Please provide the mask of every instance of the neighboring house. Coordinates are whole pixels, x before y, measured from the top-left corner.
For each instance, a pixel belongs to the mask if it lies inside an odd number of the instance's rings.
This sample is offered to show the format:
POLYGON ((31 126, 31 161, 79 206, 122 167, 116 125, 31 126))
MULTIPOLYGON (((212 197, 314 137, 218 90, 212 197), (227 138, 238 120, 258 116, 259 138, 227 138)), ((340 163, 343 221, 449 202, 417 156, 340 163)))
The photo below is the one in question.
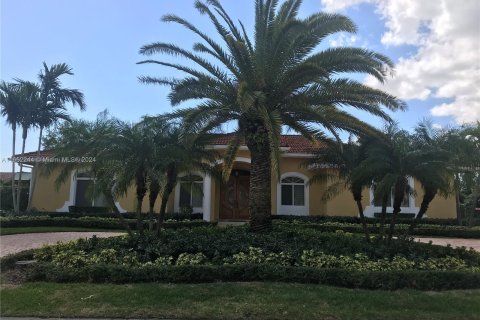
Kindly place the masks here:
MULTIPOLYGON (((358 216, 358 210, 349 191, 345 191, 329 201, 323 201, 322 196, 327 187, 327 183, 308 184, 313 172, 303 165, 308 158, 312 157, 313 147, 306 139, 297 135, 282 135, 281 142, 280 179, 277 180, 276 174, 272 174, 272 214, 350 216, 358 216)), ((181 188, 182 177, 168 201, 167 212, 179 212, 183 206, 191 206, 196 213, 203 213, 205 221, 230 220, 244 220, 249 218, 248 199, 250 176, 250 155, 246 146, 241 146, 237 156, 229 181, 224 185, 209 176, 196 173, 194 179, 188 179, 190 188, 185 187, 181 188), (204 193, 194 192, 194 188, 200 188, 204 193)), ((86 189, 93 181, 91 176, 86 172, 72 172, 70 179, 56 191, 55 182, 58 172, 54 172, 49 176, 40 175, 33 199, 33 207, 42 211, 68 211, 68 206, 102 205, 101 199, 91 200, 85 196, 86 189)), ((430 218, 456 218, 455 197, 446 198, 436 197, 432 202, 426 216, 430 218)), ((409 195, 405 200, 402 207, 402 213, 417 213, 424 193, 417 181, 409 180, 417 196, 409 195)), ((364 189, 363 202, 366 216, 371 217, 382 209, 373 200, 373 190, 364 189)), ((126 196, 118 199, 117 206, 121 212, 134 211, 136 206, 135 194, 133 186, 126 196)), ((211 148, 221 151, 226 149, 232 135, 216 135, 212 143, 211 148)), ((143 212, 148 211, 148 193, 143 201, 143 212)), ((47 158, 54 154, 50 151, 43 151, 41 156, 47 158)), ((158 212, 160 199, 158 198, 155 208, 158 212)), ((392 212, 392 204, 390 199, 388 212, 392 212)), ((34 152, 23 157, 37 156, 34 152)), ((218 161, 215 165, 221 166, 223 161, 218 161)))

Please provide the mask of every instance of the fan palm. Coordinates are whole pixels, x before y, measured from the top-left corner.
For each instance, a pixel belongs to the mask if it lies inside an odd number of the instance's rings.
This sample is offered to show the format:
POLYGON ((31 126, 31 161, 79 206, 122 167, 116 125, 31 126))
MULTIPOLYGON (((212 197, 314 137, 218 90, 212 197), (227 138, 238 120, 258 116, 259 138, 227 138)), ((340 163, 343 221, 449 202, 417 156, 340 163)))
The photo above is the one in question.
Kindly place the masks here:
MULTIPOLYGON (((66 104, 70 102, 73 106, 78 105, 82 112, 86 107, 83 94, 79 90, 64 88, 60 81, 60 77, 64 75, 73 75, 72 69, 66 63, 56 64, 48 67, 44 61, 43 68, 39 74, 40 86, 40 95, 41 103, 36 114, 36 123, 39 129, 38 145, 37 150, 37 157, 40 153, 44 129, 48 128, 60 120, 65 120, 70 121, 70 117, 66 111, 66 104)), ((38 164, 36 161, 33 171, 31 190, 27 207, 27 211, 31 209, 32 203, 32 197, 36 187, 38 164)))
POLYGON ((282 126, 289 127, 315 143, 317 136, 324 128, 338 138, 338 131, 363 132, 373 129, 342 109, 348 107, 362 110, 385 119, 390 119, 381 106, 393 110, 402 109, 406 106, 395 97, 352 80, 340 77, 342 73, 360 72, 371 74, 383 82, 394 66, 386 56, 365 49, 341 47, 316 52, 317 46, 328 36, 338 32, 356 32, 357 28, 351 20, 339 14, 315 13, 303 19, 297 16, 302 0, 287 0, 280 6, 277 0, 256 0, 254 37, 249 36, 243 24, 235 24, 218 0, 209 0, 205 3, 196 0, 195 6, 199 13, 208 16, 223 43, 218 42, 186 20, 174 15, 163 16, 164 21, 180 24, 198 36, 203 41, 194 44, 193 51, 183 49, 173 44, 157 42, 143 46, 139 52, 144 55, 163 54, 185 58, 193 63, 194 67, 164 61, 146 60, 138 63, 151 63, 173 68, 188 74, 182 79, 161 78, 145 76, 140 78, 142 82, 171 86, 169 98, 173 106, 191 100, 200 100, 198 106, 179 110, 171 116, 185 118, 185 134, 197 131, 201 134, 219 128, 226 122, 236 121, 235 137, 229 145, 224 163, 224 177, 228 177, 237 151, 243 139, 250 152, 251 158, 250 196, 249 203, 252 230, 259 231, 271 229, 271 171, 278 173, 279 145, 282 126))

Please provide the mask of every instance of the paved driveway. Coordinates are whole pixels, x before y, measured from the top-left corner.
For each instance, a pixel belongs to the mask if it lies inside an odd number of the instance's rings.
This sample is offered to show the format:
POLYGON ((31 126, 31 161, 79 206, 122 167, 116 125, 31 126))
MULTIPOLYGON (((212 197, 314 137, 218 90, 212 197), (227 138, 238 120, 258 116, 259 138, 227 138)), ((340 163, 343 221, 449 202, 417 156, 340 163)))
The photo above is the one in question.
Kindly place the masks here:
POLYGON ((467 247, 467 249, 471 247, 475 250, 479 252, 480 252, 480 239, 471 239, 449 238, 440 238, 420 237, 415 237, 416 241, 427 243, 431 240, 433 244, 438 245, 447 246, 445 245, 449 244, 453 247, 463 247, 461 246, 467 247))
POLYGON ((55 232, 53 233, 32 233, 0 236, 0 257, 29 249, 39 248, 46 244, 54 244, 59 241, 69 241, 84 238, 89 238, 95 235, 102 238, 121 235, 124 233, 112 232, 55 232))

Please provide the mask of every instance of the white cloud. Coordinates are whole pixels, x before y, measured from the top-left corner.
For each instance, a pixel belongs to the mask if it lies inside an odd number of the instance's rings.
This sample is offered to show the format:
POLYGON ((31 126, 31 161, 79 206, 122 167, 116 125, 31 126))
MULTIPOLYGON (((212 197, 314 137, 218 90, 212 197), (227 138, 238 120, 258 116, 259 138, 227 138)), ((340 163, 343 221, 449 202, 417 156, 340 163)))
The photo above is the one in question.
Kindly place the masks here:
POLYGON ((322 0, 322 4, 324 5, 324 10, 330 12, 339 11, 354 5, 361 3, 369 2, 373 2, 375 0, 322 0))
POLYGON ((407 0, 322 0, 323 4, 330 10, 339 10, 363 2, 372 2, 376 5, 377 11, 385 21, 386 31, 382 37, 382 43, 386 45, 414 45, 418 47, 417 52, 410 56, 401 58, 397 64, 395 77, 383 85, 372 77, 367 77, 366 83, 375 87, 382 88, 406 100, 415 99, 426 100, 432 98, 445 98, 453 101, 435 106, 431 110, 432 116, 453 116, 457 123, 469 123, 480 120, 480 94, 478 89, 480 81, 480 19, 480 0, 443 0, 429 1, 407 0))
POLYGON ((344 34, 343 33, 338 36, 332 38, 329 42, 331 47, 345 47, 352 46, 357 42, 358 38, 357 36, 344 34))

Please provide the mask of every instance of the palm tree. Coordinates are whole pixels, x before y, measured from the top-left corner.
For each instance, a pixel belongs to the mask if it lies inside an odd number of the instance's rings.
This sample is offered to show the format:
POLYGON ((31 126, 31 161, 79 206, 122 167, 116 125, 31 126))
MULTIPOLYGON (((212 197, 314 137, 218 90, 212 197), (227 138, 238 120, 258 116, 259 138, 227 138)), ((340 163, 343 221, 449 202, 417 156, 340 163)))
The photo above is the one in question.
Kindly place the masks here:
MULTIPOLYGON (((20 96, 21 112, 19 123, 22 129, 22 156, 25 151, 26 140, 28 135, 28 130, 37 125, 37 119, 38 111, 40 108, 40 88, 34 82, 20 80, 16 80, 19 87, 20 96)), ((22 190, 21 185, 23 169, 23 165, 21 162, 20 165, 19 180, 18 180, 16 205, 17 213, 20 211, 20 199, 22 190)))
MULTIPOLYGON (((163 224, 168 200, 178 181, 178 177, 179 173, 186 173, 187 177, 193 172, 199 172, 218 177, 216 170, 212 165, 218 158, 218 153, 214 151, 205 148, 209 141, 209 137, 205 136, 189 135, 183 135, 182 127, 186 124, 169 122, 167 118, 162 116, 158 117, 144 117, 143 122, 147 127, 151 128, 155 143, 154 167, 151 171, 154 178, 159 185, 159 192, 161 195, 161 201, 159 213, 157 217, 157 234, 159 234, 163 224)), ((150 184, 150 196, 153 197, 151 188, 152 184, 150 184)), ((149 205, 153 207, 152 198, 149 205)))
POLYGON ((437 183, 435 174, 445 165, 444 158, 444 154, 439 154, 439 149, 425 148, 415 149, 410 135, 405 131, 399 129, 397 123, 386 125, 385 132, 385 137, 371 143, 367 148, 367 154, 366 158, 355 171, 354 175, 356 179, 368 178, 373 176, 375 183, 375 198, 382 199, 383 207, 391 192, 393 192, 393 209, 389 233, 387 241, 390 243, 393 235, 397 217, 401 210, 402 203, 405 196, 413 192, 409 184, 409 178, 413 178, 421 182, 426 186, 437 183))
POLYGON ((357 206, 359 215, 361 220, 365 236, 367 243, 370 239, 368 228, 363 210, 362 199, 362 192, 364 188, 371 185, 373 178, 366 175, 362 177, 363 181, 358 179, 354 180, 353 173, 364 159, 365 154, 363 149, 365 144, 353 140, 351 135, 347 143, 340 143, 330 140, 324 140, 326 147, 316 153, 316 157, 306 163, 311 168, 315 168, 314 174, 308 183, 322 182, 329 180, 332 182, 324 193, 323 200, 328 200, 337 195, 346 189, 350 191, 357 206), (332 175, 331 169, 335 170, 332 175))
POLYGON ((98 114, 96 121, 74 120, 62 123, 57 129, 47 133, 44 142, 46 148, 54 151, 56 157, 80 157, 95 158, 95 161, 86 163, 77 162, 55 163, 57 162, 48 163, 45 167, 45 174, 49 175, 53 173, 54 169, 59 169, 60 171, 55 181, 57 187, 64 183, 74 170, 87 170, 92 173, 95 180, 95 190, 91 190, 92 197, 103 195, 106 199, 109 206, 117 215, 120 221, 129 234, 133 234, 128 224, 118 210, 115 204, 115 200, 119 193, 117 186, 119 185, 118 174, 122 167, 121 163, 111 156, 112 142, 116 138, 118 131, 118 120, 110 116, 106 110, 98 114))
MULTIPOLYGON (((73 89, 63 88, 59 78, 64 75, 73 75, 72 69, 66 63, 56 64, 48 67, 44 61, 43 68, 39 74, 40 86, 40 95, 41 103, 40 107, 37 111, 37 115, 36 123, 39 129, 38 145, 37 150, 37 157, 39 157, 41 148, 41 144, 43 136, 43 131, 59 121, 62 120, 70 121, 71 120, 66 110, 66 104, 70 102, 73 106, 78 105, 81 111, 85 110, 86 106, 83 95, 78 89, 73 89)), ((32 202, 32 197, 36 187, 38 166, 38 162, 36 162, 32 171, 32 184, 27 207, 27 211, 31 210, 32 202)))
POLYGON ((430 120, 423 120, 418 124, 412 137, 413 148, 417 150, 431 150, 434 158, 430 159, 430 165, 425 167, 426 173, 418 177, 424 191, 422 202, 419 211, 407 231, 406 236, 411 233, 427 211, 430 204, 437 194, 447 197, 452 190, 451 185, 451 180, 454 175, 449 163, 451 156, 448 152, 440 147, 442 136, 442 132, 433 128, 430 120))
POLYGON ((15 161, 14 161, 16 141, 16 132, 17 126, 20 122, 22 111, 20 87, 14 83, 8 83, 3 80, 0 84, 0 95, 1 115, 6 118, 6 122, 11 126, 12 132, 12 176, 11 180, 12 194, 13 200, 12 198, 14 212, 17 212, 17 207, 15 187, 15 161))
POLYGON ((193 52, 181 48, 173 44, 157 42, 143 46, 139 53, 150 56, 157 53, 185 58, 192 63, 188 66, 170 62, 147 60, 138 63, 151 63, 173 68, 188 74, 182 79, 159 78, 146 76, 139 79, 145 83, 167 85, 171 87, 169 98, 173 106, 189 100, 200 101, 196 107, 185 108, 173 113, 172 117, 183 117, 185 122, 185 134, 196 132, 203 134, 219 128, 225 123, 234 121, 236 125, 235 138, 230 144, 224 164, 224 178, 228 176, 241 141, 245 141, 251 156, 250 196, 249 200, 251 229, 255 231, 269 230, 271 226, 271 179, 272 171, 279 173, 279 141, 283 125, 301 134, 314 143, 322 127, 337 137, 339 129, 357 133, 373 129, 342 109, 348 107, 362 110, 385 119, 390 119, 381 106, 392 110, 405 109, 405 104, 392 96, 364 85, 356 81, 340 77, 340 73, 361 72, 371 74, 383 82, 393 68, 393 64, 389 58, 368 50, 356 48, 334 48, 316 52, 317 46, 328 36, 338 32, 356 32, 357 28, 351 20, 344 16, 336 14, 316 13, 304 19, 297 17, 302 0, 287 0, 280 7, 277 0, 256 0, 254 38, 249 37, 243 23, 235 24, 218 0, 208 0, 206 4, 196 0, 195 8, 210 19, 223 43, 219 43, 186 20, 174 15, 163 16, 163 21, 177 23, 195 33, 203 41, 194 44, 193 52))

